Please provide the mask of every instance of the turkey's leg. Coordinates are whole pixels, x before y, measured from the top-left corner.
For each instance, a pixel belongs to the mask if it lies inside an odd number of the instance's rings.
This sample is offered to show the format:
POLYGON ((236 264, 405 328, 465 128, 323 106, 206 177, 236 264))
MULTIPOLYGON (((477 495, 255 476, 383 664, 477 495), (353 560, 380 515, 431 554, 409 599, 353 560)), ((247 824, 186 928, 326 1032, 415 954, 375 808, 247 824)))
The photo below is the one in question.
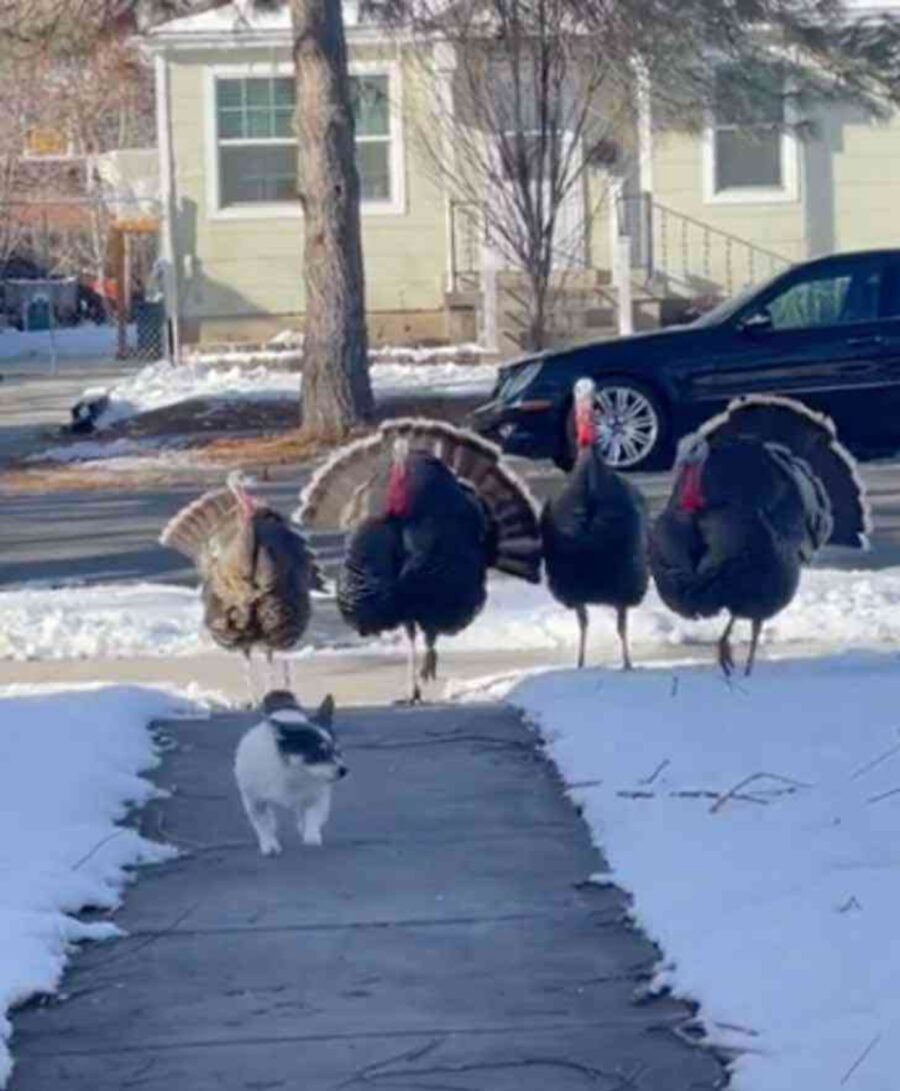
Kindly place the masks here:
POLYGON ((286 655, 281 658, 282 676, 282 683, 285 690, 290 693, 294 693, 292 681, 291 661, 286 655))
POLYGON ((586 607, 582 604, 578 604, 574 608, 579 627, 579 639, 577 663, 577 669, 583 668, 585 660, 585 652, 588 623, 588 615, 586 607))
POLYGON ((400 703, 416 704, 421 702, 421 692, 419 687, 416 669, 416 628, 414 623, 406 623, 405 628, 409 644, 408 649, 408 665, 409 695, 407 700, 400 703))
POLYGON ((248 649, 244 651, 245 678, 248 687, 250 702, 250 707, 254 708, 258 702, 255 680, 251 658, 251 651, 248 649))
POLYGON ((438 659, 435 646, 436 640, 436 635, 432 633, 425 633, 426 647, 426 651, 420 676, 423 681, 428 681, 435 680, 437 676, 437 665, 438 659))
POLYGON ((745 668, 745 676, 749 676, 753 669, 762 626, 762 621, 755 619, 751 621, 751 639, 749 652, 747 662, 745 668))
POLYGON ((624 670, 631 670, 633 666, 630 655, 628 640, 628 631, 627 627, 628 613, 627 607, 617 607, 617 631, 620 640, 622 651, 622 664, 624 670))
POLYGON ((726 678, 729 677, 734 669, 734 660, 730 640, 731 633, 735 623, 735 617, 730 617, 725 629, 718 642, 718 663, 726 678))

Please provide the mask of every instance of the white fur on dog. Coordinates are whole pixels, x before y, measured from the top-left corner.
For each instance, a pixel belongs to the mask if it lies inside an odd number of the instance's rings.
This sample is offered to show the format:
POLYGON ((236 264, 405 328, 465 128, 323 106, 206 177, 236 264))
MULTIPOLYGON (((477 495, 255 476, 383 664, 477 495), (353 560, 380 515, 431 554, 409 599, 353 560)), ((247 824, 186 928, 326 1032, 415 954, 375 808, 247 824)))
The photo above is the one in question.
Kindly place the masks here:
MULTIPOLYGON (((345 770, 338 758, 333 762, 308 765, 298 756, 292 755, 286 760, 278 750, 274 728, 270 719, 264 719, 245 734, 238 745, 235 758, 235 776, 245 810, 258 839, 260 850, 264 855, 273 855, 282 851, 278 835, 278 816, 276 808, 284 808, 293 812, 304 845, 318 846, 322 844, 322 828, 330 813, 332 784, 345 770)), ((311 722, 299 711, 285 709, 272 716, 286 724, 311 722)), ((322 728, 318 728, 330 742, 332 736, 322 728)))

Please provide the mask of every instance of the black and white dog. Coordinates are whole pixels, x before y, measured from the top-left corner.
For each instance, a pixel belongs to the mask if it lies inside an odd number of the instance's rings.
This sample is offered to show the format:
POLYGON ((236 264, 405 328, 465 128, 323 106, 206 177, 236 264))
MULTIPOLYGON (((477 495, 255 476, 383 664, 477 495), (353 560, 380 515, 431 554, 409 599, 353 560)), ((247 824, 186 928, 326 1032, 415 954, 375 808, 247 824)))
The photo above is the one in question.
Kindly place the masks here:
POLYGON ((277 690, 267 693, 262 706, 264 718, 241 738, 235 757, 235 774, 243 805, 259 841, 260 851, 267 856, 282 851, 278 836, 278 807, 295 813, 299 833, 305 845, 322 845, 322 826, 329 816, 333 783, 347 774, 348 770, 343 761, 332 730, 334 700, 329 694, 315 714, 306 715, 290 692, 277 690))

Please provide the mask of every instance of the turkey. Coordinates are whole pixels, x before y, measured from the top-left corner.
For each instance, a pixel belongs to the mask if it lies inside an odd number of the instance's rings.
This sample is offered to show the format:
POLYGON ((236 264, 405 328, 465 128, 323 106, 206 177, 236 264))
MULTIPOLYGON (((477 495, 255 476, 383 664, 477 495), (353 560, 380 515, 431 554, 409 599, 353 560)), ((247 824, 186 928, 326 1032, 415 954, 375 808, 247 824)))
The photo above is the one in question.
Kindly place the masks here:
POLYGON ((682 441, 676 465, 676 479, 669 502, 650 530, 650 565, 662 600, 686 619, 713 615, 724 609, 730 616, 718 645, 718 661, 726 677, 735 669, 730 640, 736 618, 751 621, 751 640, 745 673, 752 671, 762 624, 790 603, 798 587, 801 568, 826 544, 865 549, 870 520, 865 495, 851 456, 838 441, 832 421, 789 399, 750 395, 733 402, 725 412, 682 441))
MULTIPOLYGON (((311 613, 311 591, 324 588, 321 574, 304 537, 278 512, 249 495, 240 474, 230 474, 225 488, 206 493, 180 511, 161 532, 160 543, 185 555, 193 562, 201 577, 205 625, 216 642, 222 647, 244 652, 252 700, 255 696, 250 658, 253 648, 265 650, 270 666, 274 652, 293 648, 307 629, 311 613)), ((284 676, 289 688, 289 666, 284 662, 284 676)))
POLYGON ((574 397, 577 451, 576 463, 560 495, 545 504, 540 521, 545 567, 550 591, 559 602, 575 611, 579 626, 578 668, 583 667, 588 623, 587 603, 608 605, 615 608, 624 669, 632 668, 627 635, 628 609, 642 602, 649 580, 646 553, 646 507, 639 491, 606 465, 597 444, 598 432, 594 382, 585 378, 575 382, 574 397))
POLYGON ((437 677, 437 636, 461 632, 485 604, 487 570, 492 567, 534 583, 540 580, 540 539, 535 506, 526 488, 500 460, 498 448, 475 435, 438 421, 399 419, 383 423, 375 434, 344 447, 316 473, 302 494, 298 517, 307 528, 342 528, 350 531, 338 584, 338 606, 344 620, 362 636, 404 627, 409 641, 410 703, 421 701, 420 682, 437 677), (420 676, 416 676, 417 633, 423 633, 426 648, 420 676))

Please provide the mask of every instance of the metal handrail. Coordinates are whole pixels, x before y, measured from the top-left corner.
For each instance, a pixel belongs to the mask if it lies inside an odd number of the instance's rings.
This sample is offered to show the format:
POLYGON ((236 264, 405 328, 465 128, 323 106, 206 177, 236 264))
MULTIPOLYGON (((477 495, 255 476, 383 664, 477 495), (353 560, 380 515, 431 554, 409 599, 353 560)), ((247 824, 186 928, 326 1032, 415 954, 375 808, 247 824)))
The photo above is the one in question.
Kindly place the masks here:
POLYGON ((729 294, 744 284, 736 284, 736 266, 741 265, 746 273, 742 283, 756 283, 760 275, 772 274, 791 265, 791 261, 780 253, 758 245, 690 215, 653 200, 651 193, 644 192, 634 195, 619 195, 617 211, 619 234, 629 234, 629 227, 637 227, 635 267, 643 270, 648 282, 658 276, 687 281, 690 277, 700 275, 709 280, 715 280, 713 258, 714 250, 721 254, 724 267, 724 282, 721 286, 729 294), (698 239, 702 256, 698 268, 691 258, 693 238, 698 239), (629 212, 632 207, 637 207, 640 219, 636 226, 629 212), (670 258, 673 248, 680 252, 680 264, 670 258))

